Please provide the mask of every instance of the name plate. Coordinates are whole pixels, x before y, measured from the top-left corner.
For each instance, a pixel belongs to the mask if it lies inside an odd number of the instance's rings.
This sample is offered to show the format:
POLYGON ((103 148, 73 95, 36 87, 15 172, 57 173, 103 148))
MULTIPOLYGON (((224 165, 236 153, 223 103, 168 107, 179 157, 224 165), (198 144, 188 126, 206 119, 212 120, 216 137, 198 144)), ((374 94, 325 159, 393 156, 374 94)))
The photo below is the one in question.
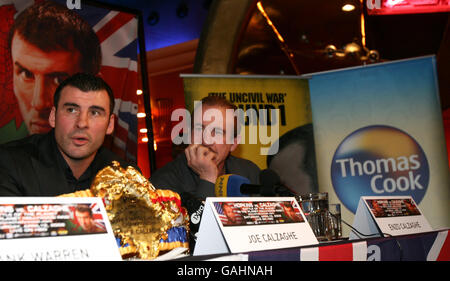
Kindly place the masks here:
MULTIPOLYGON (((411 196, 362 196, 360 200, 354 220, 353 227, 363 234, 373 236, 381 236, 390 235, 394 236, 410 234, 433 231, 430 225, 411 196)), ((350 234, 350 239, 356 239, 365 238, 353 230, 350 234)))
POLYGON ((103 204, 100 198, 67 198, 45 197, 2 197, 0 201, 0 261, 90 261, 94 260, 117 261, 122 260, 116 241, 103 204))
POLYGON ((308 245, 319 244, 315 236, 295 198, 291 197, 240 197, 218 198, 212 197, 206 199, 205 208, 200 224, 196 246, 193 255, 201 255, 231 253, 237 253, 303 246, 308 245))

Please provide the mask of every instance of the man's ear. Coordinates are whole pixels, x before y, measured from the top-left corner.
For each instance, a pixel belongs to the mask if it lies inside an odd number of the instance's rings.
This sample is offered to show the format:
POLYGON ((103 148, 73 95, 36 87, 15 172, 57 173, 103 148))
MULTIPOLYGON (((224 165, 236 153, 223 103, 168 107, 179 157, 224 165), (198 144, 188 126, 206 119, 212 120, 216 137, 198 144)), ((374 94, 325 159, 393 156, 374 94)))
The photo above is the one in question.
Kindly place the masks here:
POLYGON ((48 120, 51 127, 54 128, 55 128, 55 120, 56 112, 56 108, 53 106, 49 116, 49 120, 48 120))
POLYGON ((112 134, 114 130, 115 116, 114 114, 111 114, 109 118, 109 122, 106 133, 108 135, 112 134))

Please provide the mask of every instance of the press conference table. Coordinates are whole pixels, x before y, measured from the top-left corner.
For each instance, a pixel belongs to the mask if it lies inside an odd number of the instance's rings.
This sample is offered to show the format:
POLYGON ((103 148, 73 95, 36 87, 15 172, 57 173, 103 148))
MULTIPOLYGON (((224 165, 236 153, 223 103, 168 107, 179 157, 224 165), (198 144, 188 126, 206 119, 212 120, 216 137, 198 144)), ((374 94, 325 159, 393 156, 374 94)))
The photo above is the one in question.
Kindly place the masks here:
POLYGON ((450 261, 450 240, 449 229, 445 229, 423 233, 391 237, 380 237, 355 240, 344 240, 329 242, 325 242, 315 245, 295 248, 291 248, 244 253, 240 254, 205 256, 194 256, 183 259, 186 260, 208 260, 212 261, 216 260, 225 261, 450 261))

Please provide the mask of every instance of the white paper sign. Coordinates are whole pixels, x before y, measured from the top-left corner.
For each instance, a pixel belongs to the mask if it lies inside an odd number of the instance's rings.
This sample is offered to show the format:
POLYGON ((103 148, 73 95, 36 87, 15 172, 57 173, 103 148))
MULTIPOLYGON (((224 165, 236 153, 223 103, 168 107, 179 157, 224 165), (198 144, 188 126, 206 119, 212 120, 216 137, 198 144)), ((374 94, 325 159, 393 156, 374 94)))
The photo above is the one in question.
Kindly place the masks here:
POLYGON ((47 197, 2 197, 0 201, 0 261, 82 261, 91 260, 117 261, 122 259, 110 224, 103 203, 100 198, 69 198, 47 197))
POLYGON ((319 244, 315 236, 295 198, 291 197, 235 197, 221 198, 207 198, 203 215, 200 225, 196 246, 194 250, 194 255, 201 255, 231 253, 236 253, 303 246, 319 244))
MULTIPOLYGON (((395 236, 409 234, 433 231, 430 225, 411 196, 363 196, 360 200, 355 217, 353 227, 361 233, 366 235, 373 234, 371 237, 389 235, 395 236)), ((352 231, 350 235, 350 239, 355 239, 368 238, 352 231)))

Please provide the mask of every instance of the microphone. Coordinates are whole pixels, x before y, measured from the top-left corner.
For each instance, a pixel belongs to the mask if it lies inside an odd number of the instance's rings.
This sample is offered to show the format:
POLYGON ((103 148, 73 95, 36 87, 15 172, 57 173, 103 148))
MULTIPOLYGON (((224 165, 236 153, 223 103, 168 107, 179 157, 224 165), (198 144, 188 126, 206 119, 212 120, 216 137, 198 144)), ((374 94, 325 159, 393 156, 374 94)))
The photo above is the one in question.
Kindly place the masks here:
POLYGON ((251 184, 249 180, 242 176, 231 174, 222 175, 217 178, 215 186, 215 195, 218 197, 244 197, 252 194, 270 197, 271 196, 291 196, 293 195, 281 182, 280 178, 277 173, 270 169, 266 169, 259 174, 261 185, 251 184))
POLYGON ((187 192, 182 192, 184 193, 180 193, 181 201, 181 205, 186 208, 187 212, 188 212, 190 224, 189 225, 190 232, 189 240, 190 250, 193 251, 196 241, 196 233, 198 232, 202 215, 204 208, 204 202, 200 199, 187 192))
POLYGON ((218 177, 215 184, 215 193, 216 197, 242 197, 247 196, 244 194, 250 194, 259 193, 259 187, 254 185, 250 185, 250 180, 242 176, 231 174, 227 174, 218 177))
POLYGON ((233 174, 227 174, 218 177, 216 181, 215 188, 215 193, 216 197, 244 197, 253 194, 258 194, 264 196, 271 196, 272 192, 272 186, 264 185, 259 185, 251 184, 249 179, 245 178, 245 177, 233 174))

